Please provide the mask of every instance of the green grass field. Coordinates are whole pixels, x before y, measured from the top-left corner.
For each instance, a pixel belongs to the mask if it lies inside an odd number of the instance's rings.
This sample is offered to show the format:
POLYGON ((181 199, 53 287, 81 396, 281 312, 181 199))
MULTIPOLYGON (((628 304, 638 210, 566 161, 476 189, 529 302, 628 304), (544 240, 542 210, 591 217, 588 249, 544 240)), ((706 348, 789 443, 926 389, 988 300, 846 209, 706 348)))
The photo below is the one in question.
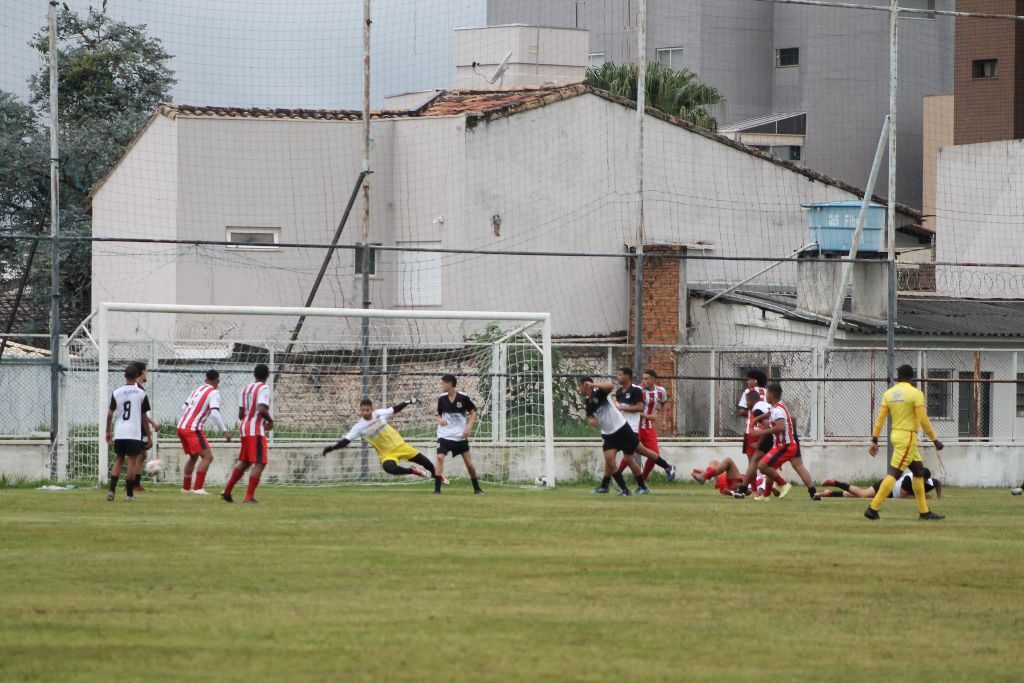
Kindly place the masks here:
POLYGON ((456 484, 436 498, 425 485, 326 489, 262 488, 260 506, 227 505, 215 497, 186 497, 168 487, 144 493, 135 505, 106 502, 101 491, 46 492, 21 489, 0 490, 0 681, 477 681, 922 680, 1019 681, 1024 614, 1024 502, 1002 490, 953 490, 933 507, 949 517, 943 522, 919 523, 913 501, 889 501, 874 524, 862 518, 863 501, 808 501, 801 488, 783 502, 735 501, 694 485, 663 485, 648 498, 595 497, 579 486, 547 491, 490 488, 487 497, 472 496, 468 485, 456 484))

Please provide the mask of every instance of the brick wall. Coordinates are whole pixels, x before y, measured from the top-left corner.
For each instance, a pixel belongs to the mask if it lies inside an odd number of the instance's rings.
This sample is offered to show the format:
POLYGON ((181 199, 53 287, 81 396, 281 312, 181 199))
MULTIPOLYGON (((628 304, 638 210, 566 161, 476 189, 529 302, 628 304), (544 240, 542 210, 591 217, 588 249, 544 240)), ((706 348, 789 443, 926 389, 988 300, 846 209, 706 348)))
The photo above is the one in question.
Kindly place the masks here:
MULTIPOLYGON (((685 253, 685 247, 674 245, 645 245, 643 288, 643 345, 667 345, 676 346, 680 344, 681 317, 684 313, 683 302, 679 301, 682 270, 680 256, 685 253)), ((644 353, 644 367, 653 369, 663 376, 678 375, 675 350, 668 348, 647 348, 644 353)), ((675 415, 673 410, 658 427, 659 435, 674 435, 676 431, 675 415)), ((682 387, 679 380, 671 380, 667 378, 660 382, 670 391, 674 401, 681 396, 682 387)), ((635 326, 635 297, 631 298, 629 336, 632 341, 635 326)), ((636 280, 631 270, 631 282, 636 280)))
MULTIPOLYGON (((954 142, 959 145, 1024 137, 1024 22, 998 19, 957 17, 956 21, 955 40, 955 121, 954 142), (996 76, 992 78, 974 78, 974 60, 998 59, 996 76)), ((1024 0, 958 0, 956 7, 957 11, 1012 15, 1024 15, 1024 0)))

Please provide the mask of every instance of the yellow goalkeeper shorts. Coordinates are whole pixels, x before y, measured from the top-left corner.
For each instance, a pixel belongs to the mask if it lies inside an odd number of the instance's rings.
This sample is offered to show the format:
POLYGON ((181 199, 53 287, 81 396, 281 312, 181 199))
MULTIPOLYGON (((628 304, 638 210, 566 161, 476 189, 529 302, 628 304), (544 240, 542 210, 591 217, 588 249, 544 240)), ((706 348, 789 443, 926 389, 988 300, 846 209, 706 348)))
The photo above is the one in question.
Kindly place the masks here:
POLYGON ((407 443, 403 441, 386 450, 378 450, 377 454, 382 464, 387 461, 395 461, 396 463, 400 460, 409 460, 419 454, 417 450, 407 443))
POLYGON ((892 467, 902 471, 906 469, 911 463, 922 460, 920 452, 918 448, 918 440, 917 433, 904 430, 893 430, 890 437, 893 445, 893 455, 890 463, 892 467))

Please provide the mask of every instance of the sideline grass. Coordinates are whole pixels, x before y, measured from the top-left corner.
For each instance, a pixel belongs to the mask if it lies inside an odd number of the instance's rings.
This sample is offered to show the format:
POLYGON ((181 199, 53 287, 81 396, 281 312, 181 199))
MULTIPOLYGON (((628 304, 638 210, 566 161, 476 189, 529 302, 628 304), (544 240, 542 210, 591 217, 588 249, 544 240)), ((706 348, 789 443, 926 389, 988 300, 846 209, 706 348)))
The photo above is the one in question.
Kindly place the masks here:
POLYGON ((7 681, 530 681, 858 680, 1018 680, 1024 584, 1023 502, 1000 490, 952 490, 935 506, 948 520, 922 524, 912 501, 888 501, 878 523, 862 519, 862 501, 808 501, 800 488, 783 502, 734 501, 693 485, 661 486, 653 497, 625 499, 591 495, 580 486, 543 491, 492 488, 484 498, 457 484, 439 498, 420 485, 388 488, 262 489, 259 508, 182 495, 168 487, 149 491, 135 504, 107 503, 97 489, 62 492, 0 490, 0 680, 7 681))

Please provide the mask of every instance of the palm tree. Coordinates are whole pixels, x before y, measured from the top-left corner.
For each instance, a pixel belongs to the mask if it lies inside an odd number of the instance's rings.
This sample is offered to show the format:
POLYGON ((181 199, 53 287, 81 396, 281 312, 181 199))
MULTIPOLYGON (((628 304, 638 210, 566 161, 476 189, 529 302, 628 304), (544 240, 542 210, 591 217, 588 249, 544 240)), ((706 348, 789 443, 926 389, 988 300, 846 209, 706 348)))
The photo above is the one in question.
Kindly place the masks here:
MULTIPOLYGON (((711 113, 710 108, 724 103, 725 99, 717 89, 703 82, 689 69, 672 69, 659 62, 652 62, 647 65, 646 80, 646 98, 648 106, 712 131, 717 131, 717 120, 711 113)), ((637 96, 637 64, 616 64, 608 62, 598 66, 589 68, 586 73, 586 83, 591 86, 634 101, 637 96)))

